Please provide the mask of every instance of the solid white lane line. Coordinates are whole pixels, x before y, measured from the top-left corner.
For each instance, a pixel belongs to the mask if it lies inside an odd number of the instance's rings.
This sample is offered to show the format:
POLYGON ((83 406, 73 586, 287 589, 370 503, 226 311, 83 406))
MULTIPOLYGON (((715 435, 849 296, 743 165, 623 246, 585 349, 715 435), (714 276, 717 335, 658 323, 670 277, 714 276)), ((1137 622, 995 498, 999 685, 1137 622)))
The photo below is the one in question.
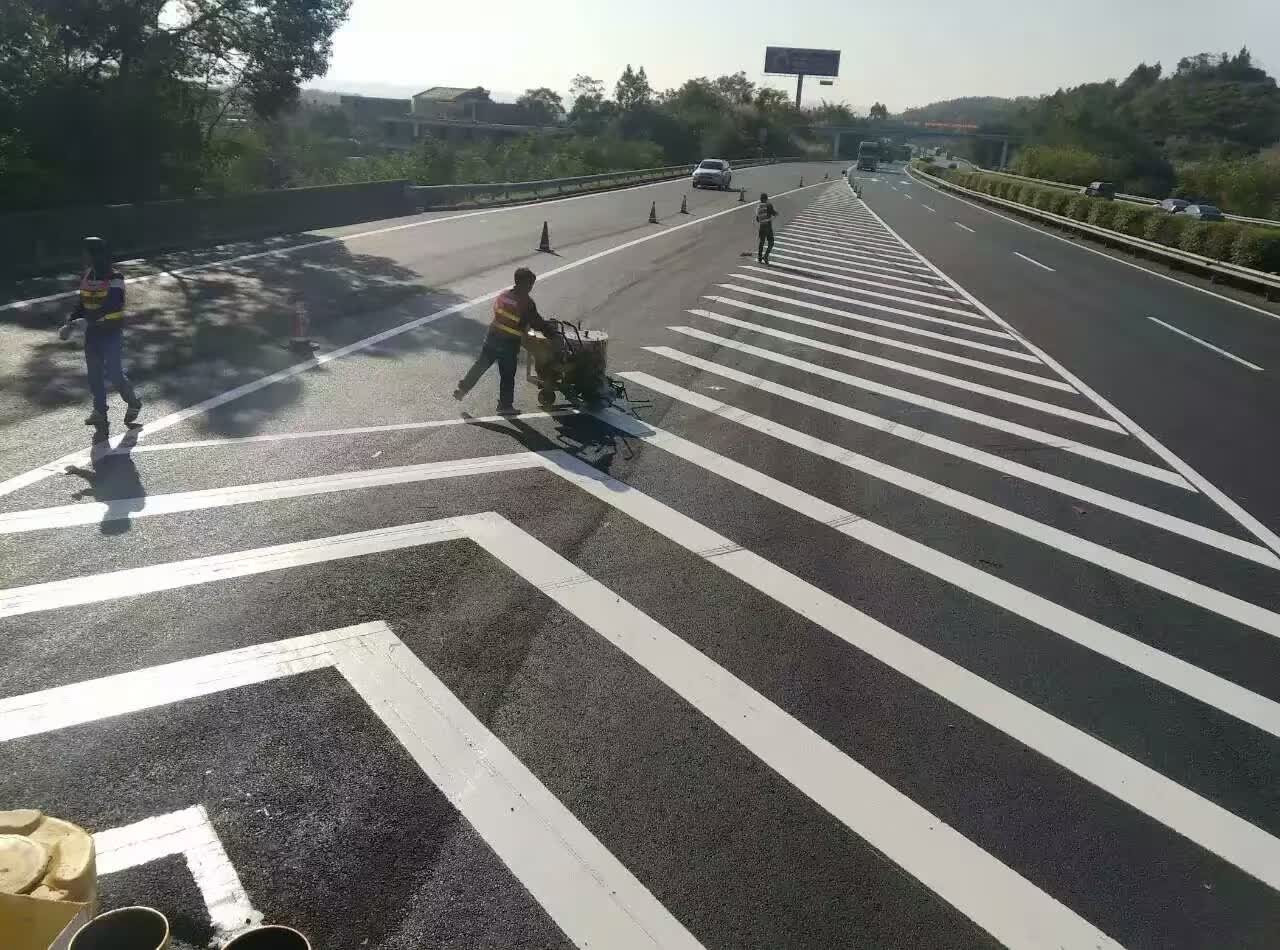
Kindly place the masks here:
POLYGON ((670 348, 658 346, 644 348, 656 354, 720 377, 740 383, 918 445, 926 447, 1125 516, 1271 568, 1280 569, 1280 557, 1265 547, 1038 469, 1028 465, 885 418, 670 348))
MULTIPOLYGON (((307 670, 336 668, 430 779, 572 941, 581 947, 622 947, 645 950, 669 947, 696 950, 702 946, 553 794, 383 622, 373 622, 78 683, 2 702, 46 705, 55 698, 91 710, 89 722, 115 714, 97 706, 105 696, 128 694, 134 697, 133 710, 150 709, 242 685, 282 679, 307 670)), ((10 725, 0 716, 0 732, 10 725)), ((483 531, 483 520, 475 522, 477 532, 483 531)))
POLYGON ((936 209, 928 205, 922 203, 922 207, 926 210, 931 213, 936 213, 936 209))
MULTIPOLYGON (((951 327, 963 330, 967 332, 1000 339, 1015 339, 1007 332, 960 321, 942 318, 889 306, 869 300, 848 297, 777 281, 761 278, 746 274, 737 273, 730 276, 735 278, 786 291, 792 294, 805 294, 840 303, 864 307, 908 318, 951 327)), ((733 285, 721 284, 721 286, 733 287, 733 285)))
POLYGON ((1036 260, 1020 252, 1014 251, 1013 254, 1023 260, 1049 272, 1056 272, 1055 269, 1036 260))
MULTIPOLYGON (((928 310, 952 314, 976 320, 987 321, 986 316, 968 307, 953 307, 881 292, 829 281, 794 273, 785 268, 780 275, 790 280, 843 291, 848 293, 906 304, 928 310)), ((748 264, 743 266, 744 270, 762 274, 778 274, 771 268, 748 264)), ((892 287, 900 294, 914 292, 892 287)), ((734 273, 734 277, 741 276, 734 273)))
MULTIPOLYGON (((729 540, 693 523, 678 542, 842 639, 1136 809, 1238 867, 1274 889, 1280 889, 1280 840, 1085 732, 1066 723, 941 656, 729 540)), ((616 428, 851 537, 858 538, 863 522, 851 513, 711 451, 610 409, 595 413, 616 428)), ((653 500, 567 455, 592 494, 674 540, 683 515, 650 507, 653 500)), ((1267 719, 1276 704, 1220 680, 1223 702, 1234 696, 1231 706, 1252 714, 1243 720, 1267 719)), ((1094 624, 1081 616, 1081 623, 1062 632, 1070 639, 1089 638, 1094 624)), ((1171 663, 1196 679, 1209 674, 1171 658, 1171 663)), ((1142 644, 1133 645, 1137 662, 1154 651, 1142 644)), ((1064 945, 1053 934, 1044 946, 1064 945)))
POLYGON ((895 274, 878 272, 867 268, 849 267, 834 263, 826 257, 789 248, 784 251, 776 248, 770 257, 775 261, 785 261, 799 267, 810 267, 819 265, 828 271, 855 274, 884 281, 891 281, 895 283, 886 286, 899 286, 905 284, 917 287, 939 289, 942 285, 925 280, 920 280, 895 274))
MULTIPOLYGON (((1124 433, 1111 419, 1074 410, 1051 403, 907 364, 758 324, 705 312, 708 318, 768 336, 931 381, 946 386, 970 392, 1107 431, 1124 433)), ((673 331, 682 332, 690 328, 670 327, 673 331)))
POLYGON ((1033 442, 1078 455, 1189 490, 1194 490, 1174 472, 1044 431, 907 391, 811 363, 738 341, 683 327, 678 332, 721 346, 733 349, 818 376, 967 421, 979 425, 1021 437, 1033 442))
MULTIPOLYGON (((488 293, 450 306, 330 351, 318 354, 284 369, 233 388, 185 408, 148 422, 136 439, 142 439, 198 415, 331 362, 372 347, 403 334, 496 298, 503 287, 488 293)), ((81 465, 118 447, 130 434, 123 433, 89 451, 80 450, 0 482, 0 496, 10 494, 64 471, 67 465, 81 465)), ((681 224, 676 224, 566 263, 540 275, 542 281, 647 242, 665 237, 686 228, 700 226, 713 219, 751 208, 742 203, 681 224)), ((832 182, 823 181, 785 191, 773 196, 778 198, 817 187, 830 187, 832 182)), ((488 209, 485 213, 506 209, 488 209)))
POLYGON ((260 443, 321 438, 339 438, 358 435, 434 429, 468 425, 499 423, 517 420, 536 420, 540 418, 577 414, 578 409, 566 408, 482 417, 471 417, 321 430, 308 430, 248 436, 172 442, 146 443, 115 448, 111 454, 132 454, 170 451, 206 447, 230 447, 260 443))
POLYGON ((976 233, 975 230, 955 220, 954 224, 958 227, 970 233, 976 233))
MULTIPOLYGON (((892 321, 830 307, 814 302, 795 300, 768 293, 728 284, 721 285, 742 294, 797 305, 806 309, 884 328, 914 336, 937 340, 963 347, 991 353, 1029 363, 1040 363, 1032 354, 907 325, 892 321)), ((714 295, 705 295, 705 299, 715 301, 765 314, 786 318, 791 315, 741 300, 714 295)))
POLYGON ((382 487, 479 474, 514 471, 536 467, 539 463, 534 452, 518 452, 508 454, 441 462, 391 467, 219 488, 151 495, 130 499, 74 504, 0 513, 0 535, 101 523, 174 513, 309 496, 365 488, 382 487))
MULTIPOLYGON (((813 327, 845 336, 866 341, 981 370, 1070 393, 1075 392, 1070 386, 1050 377, 1037 375, 923 346, 791 314, 776 312, 781 318, 791 322, 813 327)), ((739 320, 701 309, 688 309, 688 313, 754 329, 762 325, 739 320)))
MULTIPOLYGON (((993 311, 944 273, 926 261, 932 270, 995 322, 1013 333, 1028 350, 1034 353, 1085 396, 1093 400, 1099 407, 1127 429, 1145 446, 1173 469, 1190 484, 1213 500, 1234 519, 1275 552, 1280 553, 1280 536, 1247 511, 1238 503, 1188 464, 1108 400, 1040 348, 1021 335, 1009 322, 993 311)), ((1127 262, 1063 238, 1058 239, 1122 264, 1127 262)), ((1194 285, 1183 284, 1196 290, 1194 285)), ((885 223, 886 228, 896 235, 885 223)))
POLYGON ((1214 345, 1181 329, 1154 317, 1148 317, 1149 320, 1206 348, 1218 354, 1255 371, 1263 371, 1262 367, 1214 345))
MULTIPOLYGON (((716 400, 643 374, 628 374, 628 379, 639 380, 647 387, 824 458, 1053 549, 1226 618, 1280 638, 1280 615, 1234 596, 984 500, 716 400)), ((1280 703, 1275 704, 1271 731, 1280 737, 1280 703)), ((898 541, 903 537, 870 521, 870 529, 898 541)), ((975 570, 970 579, 985 584, 986 573, 975 570)), ((912 560, 913 565, 929 571, 924 562, 912 560)), ((974 591, 976 584, 964 584, 964 589, 974 591)))
POLYGON ((874 271, 873 276, 885 275, 893 279, 901 280, 922 281, 922 286, 946 286, 926 268, 906 270, 884 262, 858 255, 841 254, 803 242, 789 240, 775 248, 775 253, 795 254, 808 258, 829 263, 852 264, 862 270, 874 271))
MULTIPOLYGON (((772 271, 792 272, 800 272, 810 277, 827 277, 843 282, 829 286, 846 287, 851 283, 891 290, 901 294, 910 294, 912 299, 919 297, 942 301, 961 302, 961 298, 951 295, 919 290, 888 283, 883 279, 878 280, 854 277, 824 269, 827 265, 802 264, 773 264, 772 271)), ((775 261, 782 255, 774 255, 775 261)))

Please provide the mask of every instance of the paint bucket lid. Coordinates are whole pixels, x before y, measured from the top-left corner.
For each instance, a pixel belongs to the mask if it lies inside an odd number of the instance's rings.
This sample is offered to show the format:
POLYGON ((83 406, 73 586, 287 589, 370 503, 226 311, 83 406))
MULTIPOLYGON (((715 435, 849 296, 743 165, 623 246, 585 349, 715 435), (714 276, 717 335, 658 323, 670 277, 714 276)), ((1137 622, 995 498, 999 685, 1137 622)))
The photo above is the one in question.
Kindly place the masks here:
POLYGON ((154 909, 140 906, 133 906, 116 909, 98 916, 82 927, 71 939, 68 950, 165 950, 170 944, 170 931, 168 921, 163 914, 154 909))
POLYGON ((242 933, 223 946, 223 950, 311 950, 311 945, 305 936, 298 931, 284 925, 266 925, 242 933))

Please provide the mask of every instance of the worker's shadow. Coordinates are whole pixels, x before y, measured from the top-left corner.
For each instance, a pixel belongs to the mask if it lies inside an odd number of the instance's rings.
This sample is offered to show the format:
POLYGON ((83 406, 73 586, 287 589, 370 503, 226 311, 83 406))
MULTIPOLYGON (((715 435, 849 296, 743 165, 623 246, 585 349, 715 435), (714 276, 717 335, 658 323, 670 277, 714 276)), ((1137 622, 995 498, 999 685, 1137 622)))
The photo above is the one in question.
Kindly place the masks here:
POLYGON ((74 500, 93 498, 107 505, 98 528, 103 535, 116 535, 128 532, 132 525, 131 513, 142 510, 145 506, 145 492, 131 454, 141 431, 133 428, 123 438, 116 449, 107 449, 100 444, 91 455, 90 467, 68 466, 64 472, 82 478, 88 484, 72 493, 74 500))
POLYGON ((586 413, 574 413, 554 417, 558 420, 554 439, 530 425, 525 419, 514 416, 500 421, 472 420, 471 425, 491 431, 512 435, 529 450, 539 452, 554 449, 565 451, 607 474, 618 457, 629 460, 636 456, 630 441, 624 433, 586 413))

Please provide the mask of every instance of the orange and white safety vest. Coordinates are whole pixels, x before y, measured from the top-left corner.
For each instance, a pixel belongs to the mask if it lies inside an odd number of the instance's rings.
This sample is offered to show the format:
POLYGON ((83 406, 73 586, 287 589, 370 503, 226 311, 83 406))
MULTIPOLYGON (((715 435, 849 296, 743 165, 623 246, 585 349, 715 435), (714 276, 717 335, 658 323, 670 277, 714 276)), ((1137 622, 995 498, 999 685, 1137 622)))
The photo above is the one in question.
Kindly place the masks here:
POLYGON ((111 274, 108 279, 100 279, 93 275, 93 270, 89 269, 83 274, 79 287, 79 298, 81 307, 86 314, 100 323, 117 323, 122 321, 124 313, 124 277, 117 272, 111 274))
POLYGON ((494 313, 489 332, 499 332, 518 337, 523 336, 524 331, 522 316, 524 306, 510 289, 499 294, 494 303, 494 313))

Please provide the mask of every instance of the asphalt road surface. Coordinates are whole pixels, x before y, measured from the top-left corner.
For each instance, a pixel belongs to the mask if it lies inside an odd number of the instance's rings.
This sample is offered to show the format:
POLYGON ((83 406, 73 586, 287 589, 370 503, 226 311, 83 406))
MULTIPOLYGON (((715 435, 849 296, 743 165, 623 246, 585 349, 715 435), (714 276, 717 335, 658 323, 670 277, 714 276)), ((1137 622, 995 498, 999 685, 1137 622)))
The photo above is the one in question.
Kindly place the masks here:
POLYGON ((475 215, 424 215, 250 249, 132 287, 130 340, 148 424, 89 451, 75 349, 48 342, 62 299, 0 310, 9 370, 0 399, 0 638, 0 807, 40 806, 97 833, 103 904, 161 907, 186 946, 214 945, 257 920, 293 924, 321 948, 692 947, 1274 947, 1280 921, 1280 507, 1271 477, 1280 327, 1270 315, 1008 222, 883 169, 856 199, 834 164, 747 169, 740 184, 775 197, 779 242, 768 266, 755 262, 752 206, 727 193, 694 193, 680 216, 681 182, 475 215), (535 267, 540 310, 609 333, 609 367, 629 397, 612 408, 538 407, 522 379, 519 418, 491 417, 497 379, 491 372, 460 407, 448 395, 482 341, 492 299, 520 263, 535 267), (319 349, 301 362, 278 345, 299 310, 311 318, 319 349), (557 256, 532 251, 546 219, 557 256))

